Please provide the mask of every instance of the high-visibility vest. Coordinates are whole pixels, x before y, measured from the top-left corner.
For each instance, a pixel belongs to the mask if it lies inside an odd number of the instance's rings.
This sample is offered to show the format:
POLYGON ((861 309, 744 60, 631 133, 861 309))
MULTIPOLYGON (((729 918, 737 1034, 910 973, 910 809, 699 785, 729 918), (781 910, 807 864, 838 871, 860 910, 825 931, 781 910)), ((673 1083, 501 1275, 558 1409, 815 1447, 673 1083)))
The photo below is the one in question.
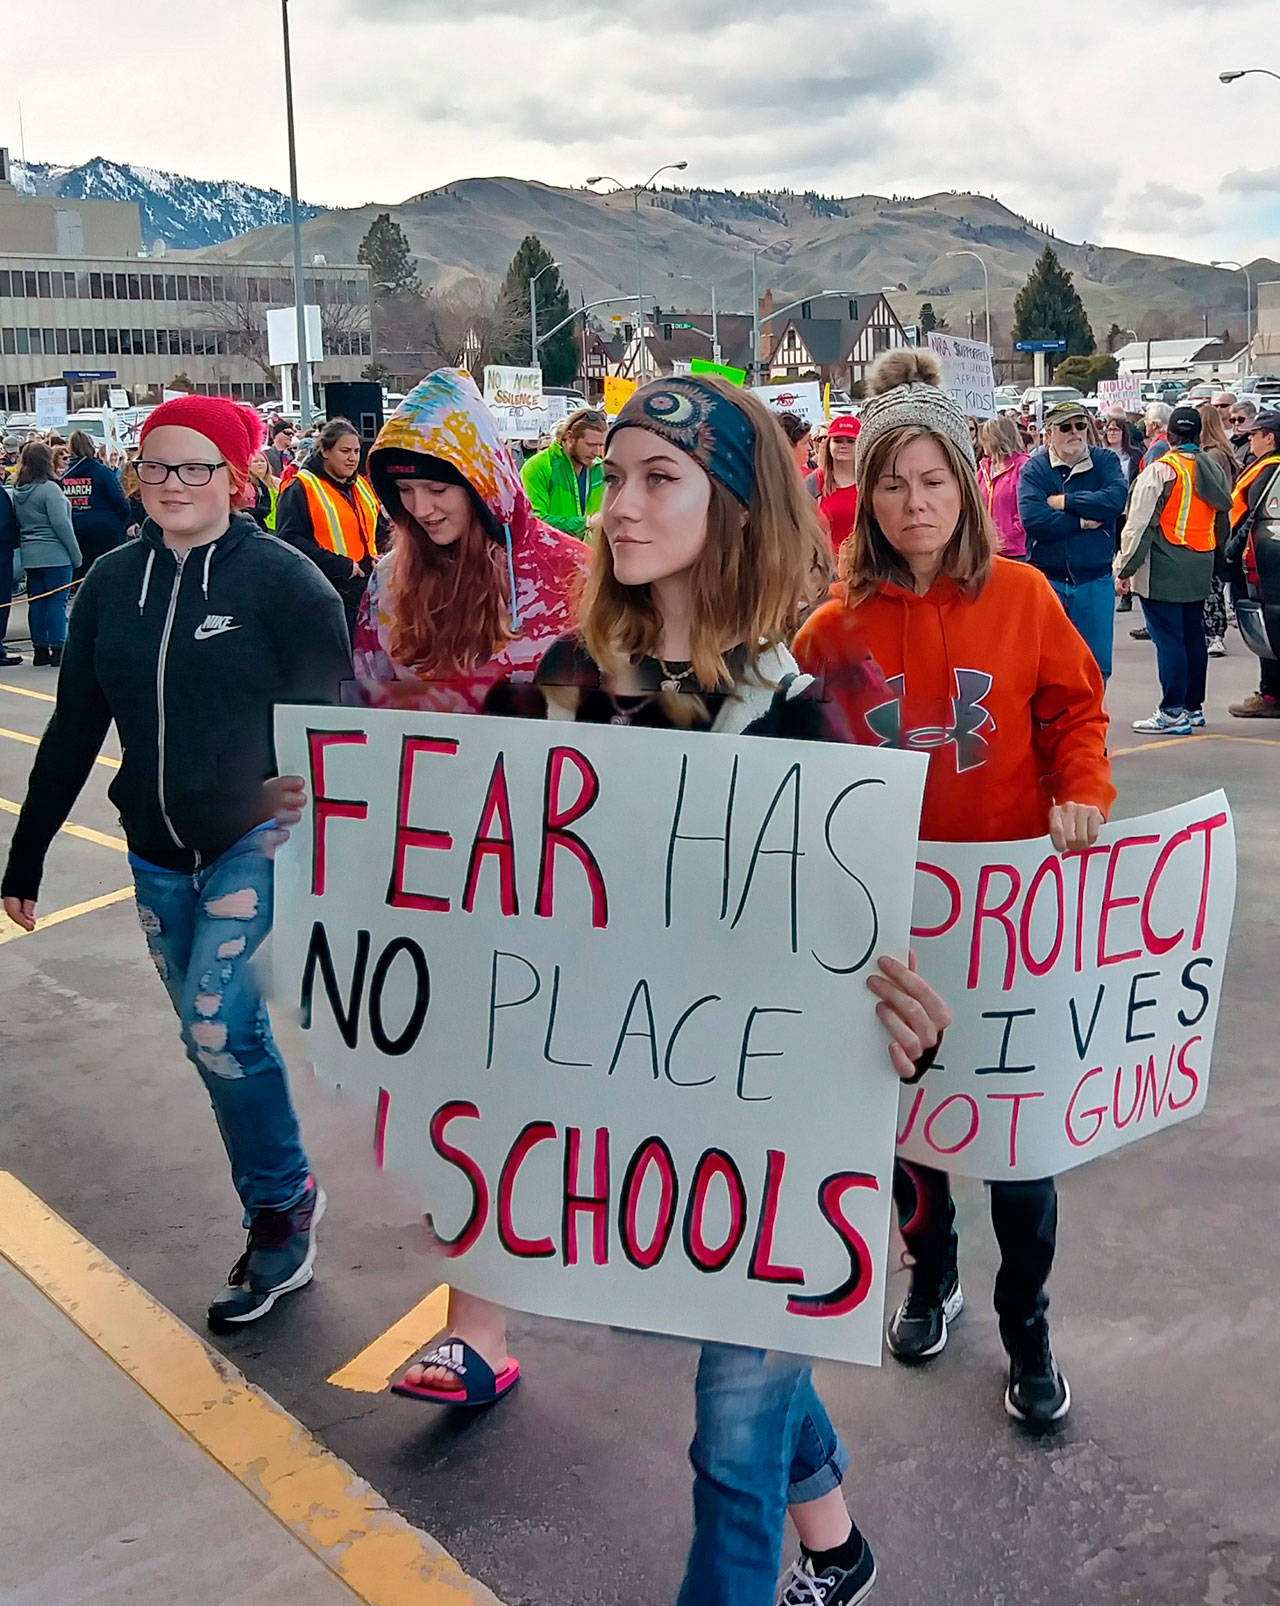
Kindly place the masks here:
POLYGON ((1264 473, 1274 473, 1280 466, 1280 453, 1274 453, 1257 460, 1243 471, 1234 488, 1231 512, 1232 527, 1237 526, 1248 510, 1247 491, 1264 473))
POLYGON ((296 476, 306 495, 314 538, 320 546, 358 562, 375 557, 375 536, 379 503, 365 476, 357 475, 353 485, 353 496, 350 501, 334 485, 308 469, 301 469, 296 476))
POLYGON ((1172 544, 1202 553, 1214 551, 1216 545, 1215 528, 1216 509, 1196 493, 1194 481, 1194 462, 1175 447, 1158 460, 1174 470, 1175 479, 1160 514, 1159 522, 1163 536, 1172 544))

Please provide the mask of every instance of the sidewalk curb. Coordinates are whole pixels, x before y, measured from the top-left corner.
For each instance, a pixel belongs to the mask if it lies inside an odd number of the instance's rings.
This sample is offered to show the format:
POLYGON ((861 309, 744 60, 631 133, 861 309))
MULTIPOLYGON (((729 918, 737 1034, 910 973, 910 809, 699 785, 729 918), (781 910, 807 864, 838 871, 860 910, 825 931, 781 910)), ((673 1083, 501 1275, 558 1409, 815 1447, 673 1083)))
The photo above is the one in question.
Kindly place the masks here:
POLYGON ((0 1171, 0 1255, 48 1298, 195 1443, 253 1496, 366 1606, 503 1606, 483 1585, 467 1576, 443 1547, 388 1508, 382 1497, 268 1396, 250 1384, 226 1358, 214 1351, 8 1172, 0 1171))

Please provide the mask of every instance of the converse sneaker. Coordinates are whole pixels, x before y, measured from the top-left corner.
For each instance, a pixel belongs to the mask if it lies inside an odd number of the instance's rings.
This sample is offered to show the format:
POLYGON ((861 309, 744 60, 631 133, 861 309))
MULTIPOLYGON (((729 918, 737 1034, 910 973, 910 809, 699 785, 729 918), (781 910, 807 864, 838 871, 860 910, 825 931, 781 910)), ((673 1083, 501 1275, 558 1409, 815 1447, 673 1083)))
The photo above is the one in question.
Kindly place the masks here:
POLYGON ((1069 1413, 1071 1400, 1069 1384, 1058 1368, 1051 1349, 1047 1320, 1038 1316, 1013 1333, 1001 1332, 1010 1358, 1009 1380, 1004 1400, 1007 1413, 1034 1431, 1046 1431, 1061 1425, 1069 1413))
POLYGON ((1179 710, 1175 713, 1170 713, 1158 707, 1150 717, 1133 722, 1132 728, 1135 732, 1156 734, 1179 735, 1190 735, 1193 728, 1185 710, 1179 710))
POLYGON ((948 1324, 956 1319, 963 1308, 964 1300, 957 1273, 953 1268, 940 1286, 936 1279, 922 1277, 918 1267, 913 1269, 910 1287, 907 1296, 892 1318, 887 1333, 888 1348, 897 1359, 910 1362, 924 1360, 940 1353, 948 1342, 948 1324))
POLYGON ((325 1192, 310 1177, 303 1198, 289 1210, 259 1210, 252 1216, 246 1251, 236 1262, 228 1276, 227 1283, 210 1304, 207 1314, 208 1324, 215 1329, 252 1322, 267 1314, 279 1297, 303 1287, 313 1279, 316 1248, 316 1229, 327 1203, 325 1192))
POLYGON ((1248 718, 1280 718, 1280 702, 1257 691, 1251 693, 1240 703, 1229 705, 1228 711, 1233 717, 1248 718))
POLYGON ((815 1572, 810 1558, 804 1557, 792 1567, 782 1580, 777 1606, 854 1606, 868 1597, 876 1581, 876 1567, 870 1547, 863 1538, 861 1553, 851 1569, 827 1568, 820 1573, 815 1572))

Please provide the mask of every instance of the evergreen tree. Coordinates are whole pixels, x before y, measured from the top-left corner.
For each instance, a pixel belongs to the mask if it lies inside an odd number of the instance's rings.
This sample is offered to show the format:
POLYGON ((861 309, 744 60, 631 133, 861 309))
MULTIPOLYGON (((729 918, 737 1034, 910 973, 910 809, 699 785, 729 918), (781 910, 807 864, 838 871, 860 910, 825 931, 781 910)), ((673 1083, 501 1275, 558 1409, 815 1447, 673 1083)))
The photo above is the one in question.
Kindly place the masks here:
MULTIPOLYGON (((572 309, 568 293, 557 268, 547 266, 554 261, 537 237, 531 234, 523 239, 508 269, 500 291, 499 302, 502 318, 502 334, 495 362, 526 365, 530 359, 529 280, 544 269, 535 286, 538 329, 541 335, 569 316, 572 309)), ((539 347, 538 360, 547 384, 562 386, 572 384, 579 364, 575 325, 571 323, 539 347)))
POLYGON ((370 268, 375 301, 383 301, 400 296, 416 296, 422 294, 422 287, 408 240, 401 226, 393 220, 388 212, 378 215, 370 226, 358 250, 358 262, 370 268))
POLYGON ((1066 339, 1066 355, 1090 355, 1096 350, 1096 342, 1082 302, 1074 286, 1071 274, 1062 268, 1057 256, 1051 247, 1046 246, 1014 302, 1014 340, 1066 339))
POLYGON ((938 327, 938 320, 933 308, 931 301, 924 301, 921 305, 918 318, 918 326, 921 334, 926 336, 938 327))

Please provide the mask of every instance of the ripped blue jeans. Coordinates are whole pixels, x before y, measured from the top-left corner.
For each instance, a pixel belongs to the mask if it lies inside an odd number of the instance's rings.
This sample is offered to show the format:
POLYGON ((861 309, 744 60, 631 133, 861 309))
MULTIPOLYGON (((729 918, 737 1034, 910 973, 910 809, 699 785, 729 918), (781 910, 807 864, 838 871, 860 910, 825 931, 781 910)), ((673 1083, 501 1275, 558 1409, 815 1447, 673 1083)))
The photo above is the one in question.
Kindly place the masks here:
POLYGON ((197 874, 169 871, 130 854, 139 917, 154 964, 179 1018, 184 1048, 206 1085, 246 1217, 261 1209, 288 1209, 304 1195, 310 1172, 289 1090, 286 1068, 273 1038, 267 1008, 258 983, 252 958, 271 929, 273 906, 273 856, 278 829, 270 825, 253 830, 197 874))

